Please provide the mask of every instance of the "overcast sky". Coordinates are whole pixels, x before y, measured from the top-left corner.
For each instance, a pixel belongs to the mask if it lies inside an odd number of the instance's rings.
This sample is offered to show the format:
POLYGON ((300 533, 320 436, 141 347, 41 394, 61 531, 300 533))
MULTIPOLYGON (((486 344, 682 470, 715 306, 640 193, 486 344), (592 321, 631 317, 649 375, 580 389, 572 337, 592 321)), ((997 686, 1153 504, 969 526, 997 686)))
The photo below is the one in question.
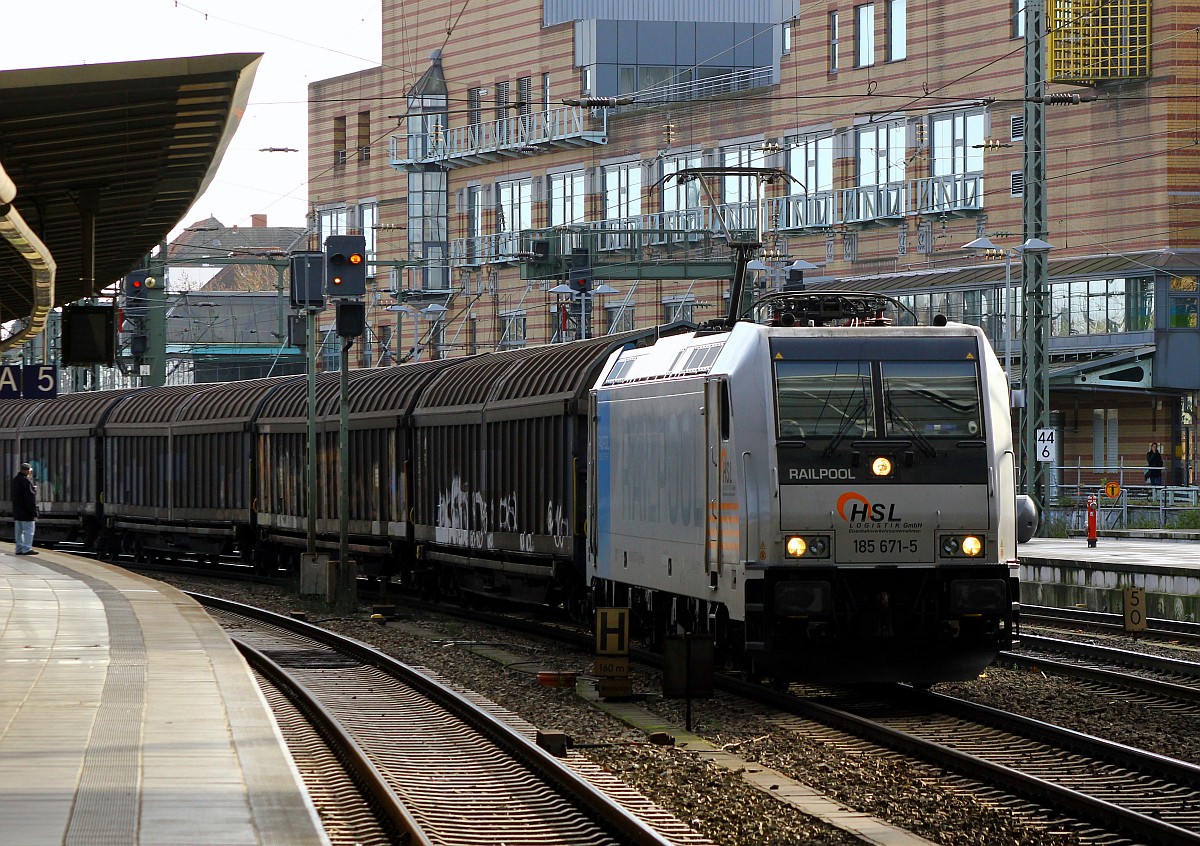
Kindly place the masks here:
POLYGON ((87 0, 0 0, 4 34, 0 70, 102 63, 226 53, 260 52, 264 54, 251 91, 248 109, 211 185, 180 223, 184 225, 212 215, 226 225, 249 225, 253 213, 265 213, 271 226, 304 226, 307 201, 306 95, 308 83, 380 64, 381 0, 145 0, 110 0, 104 4, 87 0), (295 147, 299 152, 259 152, 266 147, 295 147))

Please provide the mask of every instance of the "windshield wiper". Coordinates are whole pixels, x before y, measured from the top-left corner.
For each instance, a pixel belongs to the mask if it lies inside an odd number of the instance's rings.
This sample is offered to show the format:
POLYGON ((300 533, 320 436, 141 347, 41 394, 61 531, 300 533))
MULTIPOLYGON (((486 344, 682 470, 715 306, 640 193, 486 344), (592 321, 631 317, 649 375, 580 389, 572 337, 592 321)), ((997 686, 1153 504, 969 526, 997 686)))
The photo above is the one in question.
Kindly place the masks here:
POLYGON ((912 422, 897 409, 891 398, 890 390, 885 390, 885 405, 890 420, 895 420, 912 438, 926 456, 932 459, 936 457, 936 450, 928 439, 916 429, 912 422))
POLYGON ((833 437, 822 453, 823 458, 827 458, 831 457, 847 434, 852 426, 856 423, 858 418, 866 409, 866 403, 865 398, 859 400, 858 404, 850 414, 845 416, 841 424, 833 437))

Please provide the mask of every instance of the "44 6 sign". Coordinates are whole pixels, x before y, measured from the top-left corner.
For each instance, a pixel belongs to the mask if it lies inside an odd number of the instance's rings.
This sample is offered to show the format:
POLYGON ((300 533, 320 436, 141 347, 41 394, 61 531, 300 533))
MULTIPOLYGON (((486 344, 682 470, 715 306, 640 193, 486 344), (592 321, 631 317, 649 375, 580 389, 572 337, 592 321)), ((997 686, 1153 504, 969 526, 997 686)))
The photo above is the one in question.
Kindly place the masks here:
POLYGON ((1057 448, 1056 433, 1053 428, 1039 428, 1036 432, 1036 461, 1054 463, 1057 461, 1057 448))
POLYGON ((38 399, 55 398, 58 392, 58 371, 55 365, 42 364, 34 365, 6 364, 0 366, 0 399, 12 399, 17 398, 38 399))

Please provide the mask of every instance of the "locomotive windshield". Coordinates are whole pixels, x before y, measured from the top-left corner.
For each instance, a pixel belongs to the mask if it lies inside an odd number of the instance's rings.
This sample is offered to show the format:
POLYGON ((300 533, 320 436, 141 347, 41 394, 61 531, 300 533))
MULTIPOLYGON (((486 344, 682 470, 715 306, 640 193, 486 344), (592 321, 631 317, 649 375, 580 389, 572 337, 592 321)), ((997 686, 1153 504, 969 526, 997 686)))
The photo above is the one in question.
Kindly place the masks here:
POLYGON ((919 436, 927 438, 946 437, 965 439, 982 437, 981 414, 976 365, 973 361, 886 361, 881 364, 884 419, 888 437, 919 436))
POLYGON ((922 360, 914 361, 809 360, 775 362, 779 436, 781 440, 830 439, 838 441, 877 437, 915 439, 919 444, 929 438, 946 437, 966 439, 983 437, 977 368, 973 361, 922 360))
POLYGON ((867 437, 873 433, 875 416, 870 363, 863 361, 780 361, 776 363, 777 405, 779 413, 779 436, 784 439, 851 437, 867 437))

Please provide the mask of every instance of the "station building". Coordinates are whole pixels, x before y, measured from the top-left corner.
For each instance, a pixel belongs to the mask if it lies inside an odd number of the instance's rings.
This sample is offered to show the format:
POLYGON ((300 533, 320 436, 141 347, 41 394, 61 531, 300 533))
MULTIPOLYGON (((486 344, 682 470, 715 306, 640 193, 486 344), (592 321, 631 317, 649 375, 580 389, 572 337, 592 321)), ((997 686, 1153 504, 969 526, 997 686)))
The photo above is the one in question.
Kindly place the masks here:
MULTIPOLYGON (((541 344, 681 319, 703 322, 726 314, 733 240, 761 240, 759 289, 787 285, 787 266, 801 259, 807 286, 881 291, 901 299, 923 323, 938 314, 984 327, 1018 387, 1022 353, 1021 259, 1025 89, 1023 0, 829 0, 816 6, 790 0, 518 0, 484 5, 383 0, 383 60, 378 68, 314 83, 309 90, 310 199, 316 236, 362 232, 373 263, 367 342, 359 345, 355 365, 376 365, 381 349, 399 362, 541 344), (776 168, 783 176, 769 180, 739 168, 776 168), (985 237, 995 250, 963 249, 985 237)), ((1047 91, 1062 102, 1045 108, 1050 300, 1047 311, 1052 422, 1060 431, 1058 485, 1113 479, 1140 486, 1148 442, 1162 443, 1168 485, 1196 484, 1195 398, 1200 385, 1197 277, 1200 273, 1200 34, 1200 6, 1152 0, 1048 0, 1047 91)))

